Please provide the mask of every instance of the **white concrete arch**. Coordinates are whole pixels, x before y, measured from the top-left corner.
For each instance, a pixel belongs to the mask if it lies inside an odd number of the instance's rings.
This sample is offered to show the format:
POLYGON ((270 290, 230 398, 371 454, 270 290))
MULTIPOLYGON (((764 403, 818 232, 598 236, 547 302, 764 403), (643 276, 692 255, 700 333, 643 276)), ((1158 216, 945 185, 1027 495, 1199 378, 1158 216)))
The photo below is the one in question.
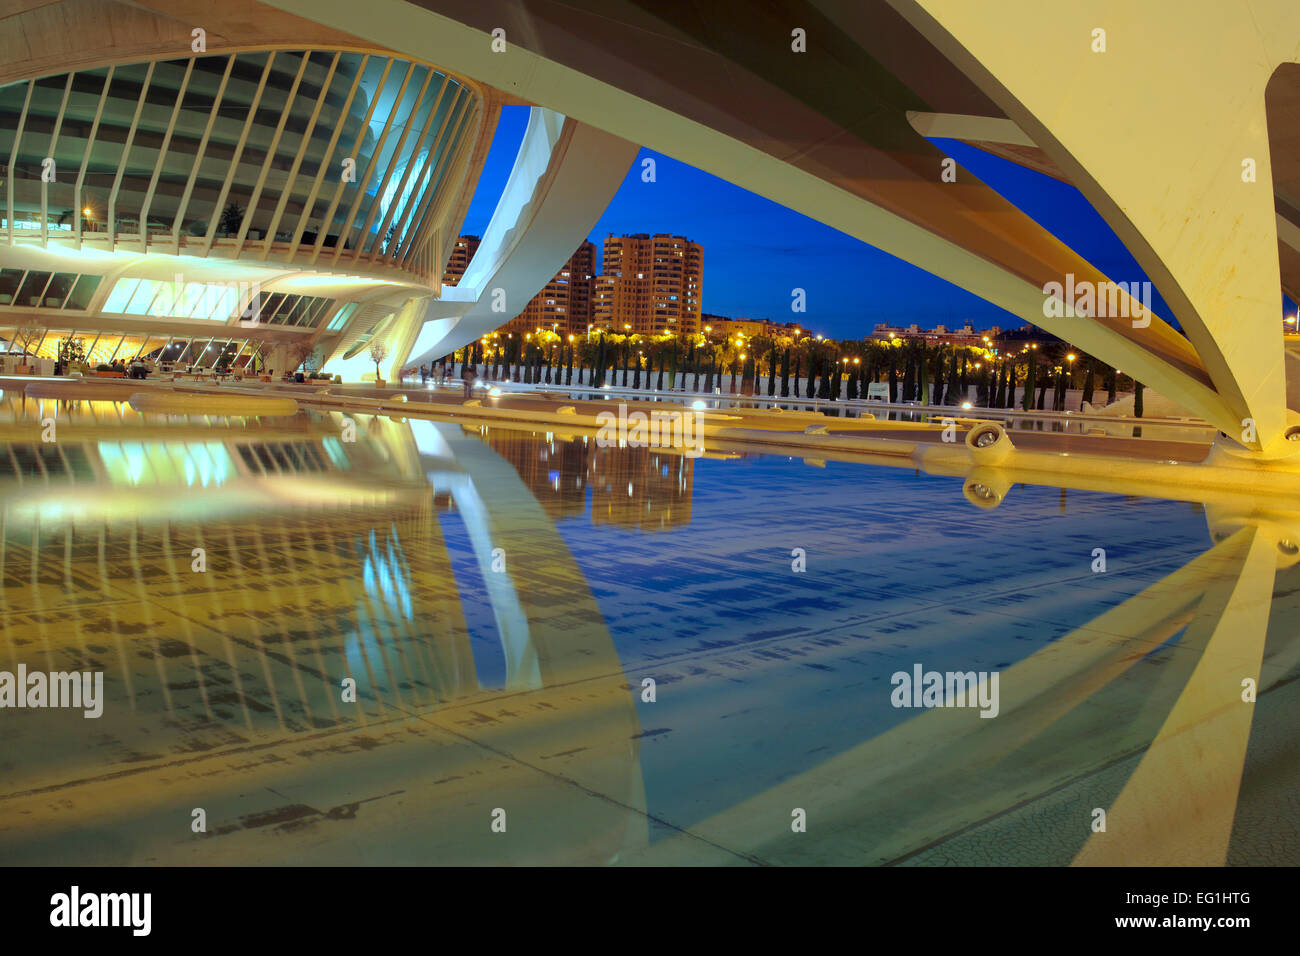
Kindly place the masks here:
MULTIPOLYGON (((544 49, 513 43, 508 56, 494 54, 482 28, 486 8, 446 0, 423 5, 381 0, 364 12, 340 0, 267 0, 270 4, 417 54, 495 87, 658 150, 861 239, 1057 334, 1132 374, 1234 437, 1242 435, 1242 418, 1253 418, 1259 436, 1251 448, 1278 450, 1287 422, 1277 296, 1279 273, 1263 91, 1278 62, 1297 58, 1296 6, 1286 0, 1261 0, 1240 14, 1205 0, 1121 5, 1092 0, 1068 6, 1016 0, 1009 5, 963 0, 882 0, 845 9, 828 3, 826 16, 842 33, 837 39, 870 51, 884 9, 901 12, 924 42, 908 46, 910 54, 938 48, 933 67, 954 66, 1054 160, 1109 219, 1168 300, 1188 339, 1156 316, 1143 328, 1130 328, 1128 317, 1071 319, 1067 330, 1044 318, 1044 283, 1073 275, 1101 285, 1108 277, 989 192, 973 191, 970 203, 953 212, 925 182, 906 176, 875 146, 862 152, 885 172, 857 181, 824 150, 817 165, 802 165, 799 134, 736 121, 722 92, 658 78, 647 69, 669 55, 682 23, 669 8, 653 16, 639 70, 612 67, 613 51, 566 21, 558 26, 506 4, 487 4, 494 17, 551 28, 544 49), (1108 54, 1090 52, 1091 31, 1104 23, 1112 30, 1108 54), (1241 159, 1256 159, 1255 194, 1242 192, 1241 159), (1167 204, 1163 185, 1151 188, 1152 169, 1173 183, 1167 204), (1102 79, 1103 60, 1116 67, 1102 79)), ((754 96, 786 94, 745 62, 728 61, 730 46, 703 44, 690 48, 696 65, 744 84, 754 96)), ((592 32, 612 23, 625 41, 634 30, 638 7, 616 4, 609 14, 577 21, 592 32)), ((851 154, 852 136, 837 140, 851 154)))
POLYGON ((540 292, 589 233, 616 192, 640 149, 637 145, 547 109, 533 108, 509 179, 479 247, 457 286, 443 286, 441 297, 427 303, 418 334, 398 365, 411 365, 434 360, 477 339, 518 315, 533 296, 540 292))
POLYGON ((1262 448, 1277 444, 1287 424, 1286 382, 1278 301, 1280 282, 1277 227, 1264 90, 1279 64, 1300 60, 1300 6, 1285 0, 1251 3, 1247 9, 1210 0, 1156 0, 1120 5, 1100 0, 1051 5, 1031 0, 1001 0, 995 5, 964 0, 889 0, 892 6, 966 74, 1039 146, 1103 215, 1160 290, 1196 350, 1217 391, 1234 415, 1255 420, 1262 448))

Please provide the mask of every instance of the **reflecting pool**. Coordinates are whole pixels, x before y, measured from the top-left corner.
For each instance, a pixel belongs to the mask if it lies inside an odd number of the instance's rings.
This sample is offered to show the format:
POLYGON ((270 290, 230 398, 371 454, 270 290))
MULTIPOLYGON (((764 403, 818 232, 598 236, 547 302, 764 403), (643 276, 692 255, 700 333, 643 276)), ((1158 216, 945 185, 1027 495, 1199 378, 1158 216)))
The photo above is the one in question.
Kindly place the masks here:
POLYGON ((70 864, 1295 864, 1300 857, 1297 707, 1300 508, 1226 497, 1173 500, 1009 482, 996 507, 978 506, 967 480, 879 464, 755 455, 680 456, 663 449, 599 447, 590 436, 359 414, 313 413, 267 420, 141 415, 118 403, 54 404, 6 394, 0 401, 0 615, 5 629, 0 673, 102 673, 101 716, 65 706, 21 706, 0 696, 0 861, 70 864))

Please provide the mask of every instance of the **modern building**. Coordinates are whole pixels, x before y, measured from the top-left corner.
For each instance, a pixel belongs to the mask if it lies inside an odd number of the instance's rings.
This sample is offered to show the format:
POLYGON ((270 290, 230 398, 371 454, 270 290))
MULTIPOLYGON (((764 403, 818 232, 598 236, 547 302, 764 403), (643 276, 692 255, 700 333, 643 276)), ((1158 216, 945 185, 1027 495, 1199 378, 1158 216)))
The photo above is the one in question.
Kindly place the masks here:
POLYGON ((747 338, 756 337, 797 340, 812 333, 797 323, 777 323, 769 320, 751 319, 741 317, 733 318, 705 313, 700 318, 701 331, 715 338, 730 337, 738 334, 747 338))
POLYGON ((916 323, 912 323, 907 326, 895 326, 884 323, 875 324, 871 337, 878 339, 915 339, 934 344, 947 344, 963 346, 980 346, 996 341, 1003 332, 998 326, 985 330, 978 330, 972 327, 968 321, 959 328, 949 330, 945 325, 940 324, 930 329, 923 329, 916 323))
MULTIPOLYGON (((1015 0, 1010 5, 948 0, 870 0, 836 9, 820 30, 807 27, 808 52, 780 53, 791 68, 782 69, 684 5, 648 5, 628 0, 564 7, 566 15, 508 0, 422 0, 418 11, 396 0, 321 9, 304 0, 277 2, 376 36, 498 86, 513 84, 535 102, 717 176, 899 257, 1079 346, 1233 435, 1249 417, 1256 425, 1248 450, 1272 455, 1293 452, 1286 363, 1277 306, 1280 291, 1300 296, 1300 164, 1294 118, 1300 92, 1294 37, 1300 34, 1300 7, 1287 0, 1260 0, 1246 26, 1231 6, 1197 0, 1189 17, 1186 0, 1155 0, 1118 9, 1106 0, 1061 5, 1015 0), (942 140, 957 139, 1073 184, 1108 222, 1164 298, 1166 314, 1134 318, 1135 296, 1115 295, 1120 315, 1065 315, 1044 307, 1045 288, 1103 289, 1112 278, 947 156, 942 140), (512 56, 482 55, 485 38, 503 23, 514 23, 512 56), (1121 43, 1118 37, 1172 37, 1165 43, 1121 43), (399 9, 403 17, 389 25, 374 12, 399 9), (844 110, 844 90, 854 90, 855 109, 844 110), (818 31, 832 46, 815 47, 818 31)), ((788 38, 802 8, 795 4, 747 5, 744 34, 788 38)))
POLYGON ((607 237, 604 243, 602 270, 593 283, 592 320, 596 328, 650 335, 694 333, 700 329, 703 248, 682 236, 642 233, 607 237))
POLYGON ((350 381, 376 377, 369 346, 382 344, 387 353, 380 377, 395 378, 416 347, 476 336, 465 316, 492 315, 495 290, 507 290, 511 301, 529 300, 561 266, 555 250, 580 242, 625 175, 637 147, 553 112, 533 107, 511 183, 484 235, 457 239, 504 104, 520 102, 510 94, 348 33, 256 3, 257 12, 213 10, 197 32, 189 12, 174 12, 162 3, 109 0, 57 0, 6 15, 0 37, 0 156, 9 173, 0 185, 0 345, 24 371, 39 368, 73 343, 88 364, 141 357, 189 365, 290 370, 306 360, 350 381), (88 50, 84 40, 105 21, 117 26, 88 50))
POLYGON ((444 270, 443 279, 444 285, 453 286, 457 285, 477 251, 481 242, 481 237, 470 235, 463 235, 458 237, 452 249, 450 257, 444 270))
POLYGON ((302 344, 316 350, 318 362, 343 357, 396 316, 408 301, 428 294, 449 253, 445 218, 468 173, 470 147, 480 133, 482 97, 476 89, 426 63, 375 53, 298 47, 116 62, 0 86, 0 155, 11 156, 13 174, 6 182, 0 272, 0 335, 32 354, 51 357, 67 339, 78 339, 91 363, 145 355, 210 366, 217 360, 287 369, 302 344))
POLYGON ((525 334, 539 329, 555 331, 560 334, 585 334, 592 319, 592 286, 595 274, 596 248, 593 243, 585 240, 546 287, 529 301, 520 315, 506 324, 501 331, 525 334))

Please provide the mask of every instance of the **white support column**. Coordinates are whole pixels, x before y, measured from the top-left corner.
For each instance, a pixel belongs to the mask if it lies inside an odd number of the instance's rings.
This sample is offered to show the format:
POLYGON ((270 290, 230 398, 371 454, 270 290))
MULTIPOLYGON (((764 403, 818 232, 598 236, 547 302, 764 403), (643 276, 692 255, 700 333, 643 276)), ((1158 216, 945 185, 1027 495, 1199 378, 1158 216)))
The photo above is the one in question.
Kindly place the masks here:
POLYGON ((300 65, 287 96, 270 143, 266 150, 266 154, 239 230, 235 248, 231 254, 236 259, 243 251, 245 240, 253 219, 272 164, 275 159, 280 140, 297 96, 297 92, 307 67, 310 62, 310 51, 304 51, 301 56, 300 65))
POLYGON ((35 80, 29 80, 22 110, 15 132, 14 141, 11 151, 6 179, 7 193, 7 225, 8 243, 12 246, 14 242, 14 182, 18 153, 34 87, 35 80))
MULTIPOLYGON (((357 264, 363 252, 368 252, 371 247, 371 239, 370 228, 382 204, 382 198, 386 193, 402 157, 405 144, 411 130, 416 112, 435 73, 431 68, 427 68, 425 78, 413 100, 409 113, 401 124, 402 130, 389 161, 386 166, 384 175, 375 192, 375 199, 360 231, 359 239, 353 253, 352 262, 357 264)), ((389 212, 385 214, 383 222, 387 222, 394 205, 390 203, 389 212)), ((383 228, 382 223, 375 239, 378 243, 383 228)))
POLYGON ((135 136, 151 82, 156 63, 152 61, 148 65, 141 90, 120 158, 112 189, 108 200, 106 224, 108 235, 108 247, 110 251, 115 250, 116 238, 116 201, 127 165, 135 136))
POLYGON ((221 218, 234 177, 237 173, 242 154, 259 105, 275 60, 275 52, 271 51, 264 66, 257 89, 249 106, 246 118, 218 199, 213 208, 213 213, 200 255, 206 257, 210 252, 215 239, 215 233, 221 218))
POLYGON ((446 177, 439 178, 440 169, 455 169, 460 153, 454 145, 464 125, 465 116, 473 111, 469 107, 461 108, 462 95, 471 95, 462 89, 457 91, 449 105, 429 150, 430 159, 440 154, 442 158, 436 165, 431 165, 429 182, 418 199, 410 204, 407 217, 414 221, 403 224, 400 234, 411 236, 405 242, 408 252, 404 253, 403 263, 411 248, 415 248, 426 221, 435 222, 441 221, 432 213, 435 203, 442 190, 446 177), (449 120, 460 111, 453 128, 449 130, 449 120))
POLYGON ((342 54, 336 51, 332 59, 315 105, 302 136, 299 149, 295 157, 271 220, 259 259, 265 260, 268 255, 285 208, 294 187, 300 166, 310 145, 321 110, 325 103, 329 93, 329 89, 342 54))
MULTIPOLYGON (((57 163, 54 158, 72 84, 75 77, 75 72, 70 72, 67 78, 55 124, 52 132, 49 150, 49 158, 54 164, 55 174, 57 178, 57 163)), ((48 248, 48 183, 42 175, 41 186, 41 212, 42 234, 41 241, 42 247, 48 248)))
POLYGON ((82 212, 83 208, 82 189, 84 180, 113 77, 115 67, 111 66, 107 69, 103 87, 86 144, 81 165, 74 189, 74 230, 78 249, 82 248, 82 212))
MULTIPOLYGON (((334 124, 334 129, 322 157, 310 191, 300 214, 285 256, 285 261, 289 262, 293 260, 312 211, 321 186, 330 166, 336 146, 345 124, 341 118, 347 116, 371 55, 366 53, 359 66, 356 75, 340 112, 340 120, 334 124)), ((323 233, 323 222, 317 238, 323 233)))
POLYGON ((182 78, 154 168, 140 211, 140 235, 142 252, 148 252, 148 214, 162 170, 166 160, 166 155, 195 64, 196 59, 192 57, 188 60, 185 72, 182 78))
MULTIPOLYGON (((1265 99, 1266 84, 1280 63, 1300 61, 1300 5, 1292 2, 1255 3, 1245 10, 1213 0, 1148 0, 1118 5, 1108 0, 1080 0, 1067 4, 1022 0, 890 0, 891 4, 974 81, 1043 149, 1107 220, 1160 290, 1197 352, 1232 419, 1214 422, 1235 438, 1251 418, 1258 431, 1258 447, 1277 449, 1288 422, 1279 302, 1280 275, 1265 99)), ((1122 365, 1177 401, 1182 399, 1180 383, 1155 363, 1122 365)))
MULTIPOLYGON (((446 117, 452 113, 459 99, 460 90, 455 93, 437 130, 430 135, 433 120, 445 94, 448 81, 444 80, 436 100, 430 111, 430 118, 413 153, 417 157, 422 149, 427 159, 420 173, 421 178, 428 174, 429 182, 425 188, 419 188, 419 178, 412 187, 413 194, 402 215, 394 224, 394 240, 383 256, 383 262, 397 263, 397 249, 403 245, 412 221, 435 180, 438 169, 437 161, 442 133, 446 125, 446 117)), ((407 181, 405 176, 397 191, 399 196, 406 191, 407 181)), ((408 165, 408 177, 411 170, 408 165)))
MULTIPOLYGON (((342 228, 339 233, 331 263, 337 265, 353 223, 367 194, 369 183, 382 159, 382 154, 393 125, 394 113, 390 112, 369 162, 364 176, 358 183, 357 196, 351 205, 349 213, 342 228)), ((410 62, 397 94, 393 102, 400 105, 416 66, 415 62, 410 62)))
MULTIPOLYGON (((383 70, 376 86, 376 95, 372 96, 364 116, 359 126, 357 136, 354 141, 350 158, 355 162, 357 152, 369 131, 369 125, 378 102, 378 92, 383 90, 394 61, 390 58, 385 60, 383 70)), ((314 245, 310 264, 315 264, 320 255, 327 231, 344 191, 344 183, 340 172, 340 178, 336 186, 334 195, 323 219, 314 245)), ((341 231, 336 237, 336 245, 341 245, 343 241, 341 231)))
MULTIPOLYGON (((430 110, 429 114, 414 143, 403 174, 394 191, 392 200, 377 228, 373 245, 368 258, 373 261, 382 257, 388 259, 400 236, 393 216, 402 204, 402 199, 421 152, 421 147, 425 145, 439 106, 449 82, 445 76, 430 110), (391 223, 393 230, 393 241, 388 248, 384 248, 386 233, 391 223)), ((400 157, 404 142, 399 142, 395 152, 395 158, 400 157)), ((387 180, 378 194, 381 198, 387 188, 387 180)), ((409 215, 410 209, 406 208, 402 217, 403 222, 409 215)), ((430 148, 429 157, 433 159, 433 152, 430 148)), ((413 108, 411 121, 416 113, 413 108)), ((420 100, 424 92, 422 88, 420 100)), ((430 70, 430 80, 433 74, 430 70)))
POLYGON ((211 109, 197 148, 182 196, 179 202, 172 228, 172 237, 179 250, 180 234, 197 177, 205 157, 207 145, 220 108, 236 57, 233 53, 228 57, 226 66, 214 97, 211 109))

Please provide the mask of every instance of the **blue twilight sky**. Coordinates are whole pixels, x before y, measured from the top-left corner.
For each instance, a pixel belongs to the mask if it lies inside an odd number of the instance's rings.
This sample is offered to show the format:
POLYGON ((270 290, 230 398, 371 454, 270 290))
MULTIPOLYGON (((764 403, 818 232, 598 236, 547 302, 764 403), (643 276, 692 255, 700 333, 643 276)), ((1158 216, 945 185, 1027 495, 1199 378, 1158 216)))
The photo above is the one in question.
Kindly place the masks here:
MULTIPOLYGON (((990 303, 856 239, 672 158, 643 149, 613 200, 589 236, 599 252, 608 233, 669 233, 682 235, 704 246, 703 311, 726 316, 792 321, 833 338, 861 338, 877 323, 960 326, 968 318, 975 327, 1019 328, 1024 322, 990 303), (791 313, 791 290, 797 285, 807 291, 807 314, 791 313), (641 182, 641 159, 650 155, 656 160, 656 183, 641 182)), ((1145 281, 1145 273, 1086 199, 1073 187, 956 141, 935 139, 936 145, 1116 281, 1145 281)), ((462 232, 482 236, 503 189, 527 123, 528 107, 504 106, 500 122, 462 232)), ((1152 301, 1156 313, 1169 317, 1167 306, 1157 292, 1152 301)))

